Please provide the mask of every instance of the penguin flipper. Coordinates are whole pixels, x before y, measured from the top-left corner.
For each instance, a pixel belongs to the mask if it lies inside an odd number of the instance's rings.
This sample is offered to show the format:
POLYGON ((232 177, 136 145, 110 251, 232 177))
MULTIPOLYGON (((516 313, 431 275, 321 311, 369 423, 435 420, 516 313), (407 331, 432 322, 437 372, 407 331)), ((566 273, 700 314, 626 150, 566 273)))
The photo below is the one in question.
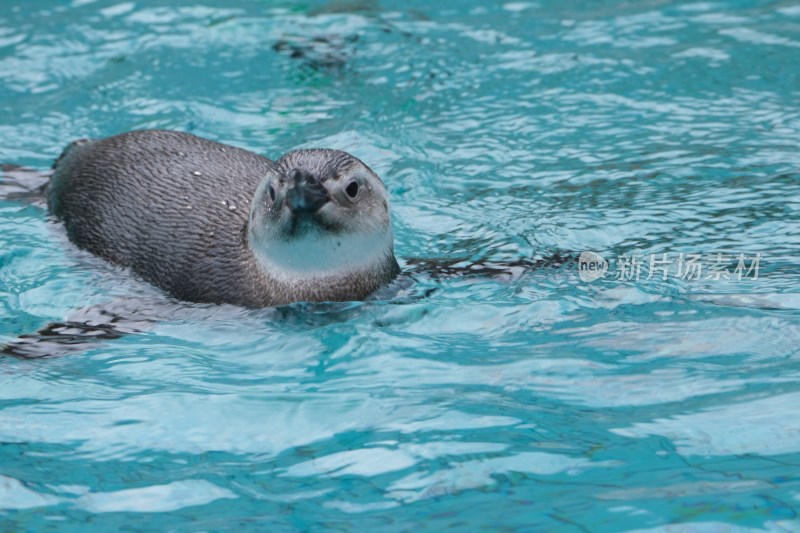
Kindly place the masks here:
POLYGON ((577 258, 570 255, 556 252, 543 257, 535 259, 523 258, 496 261, 487 259, 477 260, 470 260, 462 258, 411 258, 406 260, 406 271, 413 274, 421 274, 435 279, 448 278, 472 278, 477 277, 497 279, 505 281, 515 281, 527 273, 549 268, 559 268, 568 263, 577 262, 577 258))
POLYGON ((117 339, 126 335, 147 332, 163 317, 161 313, 154 313, 148 309, 149 305, 133 306, 128 302, 121 306, 119 301, 106 304, 79 309, 70 314, 64 322, 51 322, 34 333, 21 335, 12 341, 0 346, 0 354, 25 359, 33 359, 55 357, 84 352, 105 345, 104 341, 117 339))
POLYGON ((43 171, 27 167, 9 164, 0 164, 0 200, 10 200, 34 205, 42 208, 46 207, 45 191, 53 170, 43 171))

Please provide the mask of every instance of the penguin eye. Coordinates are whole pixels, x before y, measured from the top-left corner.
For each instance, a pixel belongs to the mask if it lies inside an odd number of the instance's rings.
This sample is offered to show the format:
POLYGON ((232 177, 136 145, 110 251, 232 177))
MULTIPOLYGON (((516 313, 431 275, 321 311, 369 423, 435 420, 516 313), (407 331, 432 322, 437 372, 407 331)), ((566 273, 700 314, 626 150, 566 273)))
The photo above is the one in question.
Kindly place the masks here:
POLYGON ((345 190, 347 194, 349 197, 354 199, 358 194, 359 190, 359 186, 357 182, 353 181, 347 186, 345 190))
POLYGON ((269 195, 272 202, 275 202, 276 197, 276 193, 274 187, 271 185, 269 185, 268 190, 269 195))

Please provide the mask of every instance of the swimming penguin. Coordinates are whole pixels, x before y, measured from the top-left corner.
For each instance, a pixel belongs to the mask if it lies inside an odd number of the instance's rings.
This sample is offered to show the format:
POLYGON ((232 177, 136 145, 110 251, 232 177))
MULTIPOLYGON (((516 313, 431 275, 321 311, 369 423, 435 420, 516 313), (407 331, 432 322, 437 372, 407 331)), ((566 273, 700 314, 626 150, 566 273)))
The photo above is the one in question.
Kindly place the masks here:
POLYGON ((378 175, 358 159, 342 151, 325 149, 296 150, 273 161, 251 152, 181 132, 143 129, 103 139, 74 141, 56 161, 46 192, 49 211, 64 223, 69 239, 76 245, 115 264, 130 267, 134 272, 177 298, 195 302, 226 303, 249 307, 265 307, 300 301, 334 301, 361 300, 396 277, 400 269, 394 255, 387 190, 378 175))

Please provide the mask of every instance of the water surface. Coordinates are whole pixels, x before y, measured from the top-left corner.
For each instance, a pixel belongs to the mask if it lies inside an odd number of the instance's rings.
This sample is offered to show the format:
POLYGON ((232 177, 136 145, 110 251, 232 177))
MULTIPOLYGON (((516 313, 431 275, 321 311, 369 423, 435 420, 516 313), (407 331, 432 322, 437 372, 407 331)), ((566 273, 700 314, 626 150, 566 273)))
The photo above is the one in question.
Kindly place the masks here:
MULTIPOLYGON (((275 157, 296 147, 323 146, 351 151, 382 176, 392 197, 397 257, 457 259, 465 267, 595 251, 611 262, 605 278, 582 282, 575 263, 492 276, 415 274, 417 297, 251 311, 225 306, 190 306, 140 335, 127 336, 71 356, 42 360, 0 359, 0 523, 11 530, 97 530, 378 531, 793 531, 800 528, 800 264, 800 5, 792 1, 673 2, 661 1, 412 2, 382 1, 180 3, 157 1, 5 2, 0 9, 0 161, 46 170, 68 141, 147 127, 183 130, 275 157), (760 259, 758 279, 678 279, 678 254, 700 254, 707 269, 716 254, 760 259), (623 255, 648 261, 665 253, 673 263, 668 278, 616 279, 623 255)), ((77 253, 40 208, 0 200, 0 342, 63 319, 77 306, 160 296, 157 291, 122 271, 77 253)))

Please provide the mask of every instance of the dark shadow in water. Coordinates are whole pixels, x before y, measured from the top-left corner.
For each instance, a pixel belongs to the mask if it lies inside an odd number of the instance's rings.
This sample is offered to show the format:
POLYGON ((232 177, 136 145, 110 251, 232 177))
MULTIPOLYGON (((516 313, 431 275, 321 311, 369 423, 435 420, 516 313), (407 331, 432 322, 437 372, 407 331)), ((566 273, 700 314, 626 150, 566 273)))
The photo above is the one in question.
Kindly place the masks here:
MULTIPOLYGON (((315 35, 286 33, 271 46, 274 51, 299 62, 301 71, 309 73, 339 73, 346 69, 353 58, 357 55, 359 47, 363 47, 370 30, 362 31, 344 34, 326 32, 315 35)), ((412 34, 399 28, 389 20, 382 18, 380 5, 373 0, 345 0, 328 3, 310 10, 307 15, 312 18, 317 16, 341 13, 358 13, 370 19, 377 30, 384 34, 395 34, 403 38, 410 38, 412 34)), ((411 15, 419 19, 427 19, 420 12, 412 12, 411 15)))
POLYGON ((289 36, 276 42, 271 48, 277 52, 288 56, 293 59, 300 60, 306 68, 315 71, 339 70, 345 67, 349 58, 353 53, 351 46, 360 39, 357 33, 344 36, 334 35, 309 37, 289 36))

